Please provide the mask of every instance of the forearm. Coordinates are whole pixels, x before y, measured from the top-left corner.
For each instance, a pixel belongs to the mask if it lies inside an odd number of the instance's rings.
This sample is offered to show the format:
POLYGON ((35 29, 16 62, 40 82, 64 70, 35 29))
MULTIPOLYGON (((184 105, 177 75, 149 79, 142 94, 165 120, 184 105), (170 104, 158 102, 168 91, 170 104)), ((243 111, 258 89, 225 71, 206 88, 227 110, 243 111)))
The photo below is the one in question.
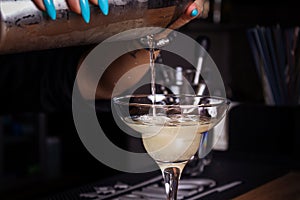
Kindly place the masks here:
MULTIPOLYGON (((120 57, 111 64, 104 73, 100 80, 97 88, 96 97, 98 99, 104 98, 107 99, 112 97, 112 92, 114 91, 114 95, 120 94, 137 83, 137 82, 141 80, 149 69, 149 51, 142 49, 132 52, 128 53, 120 57), (118 81, 123 81, 119 84, 116 91, 114 88, 118 81)), ((156 54, 157 56, 158 52, 157 50, 156 54)))
MULTIPOLYGON (((143 78, 149 69, 149 59, 150 61, 149 51, 144 49, 140 49, 135 51, 127 53, 121 56, 110 64, 101 77, 99 81, 97 86, 96 93, 92 94, 90 90, 92 84, 94 84, 91 79, 91 74, 88 72, 81 73, 80 81, 76 83, 78 83, 79 89, 82 96, 86 99, 94 99, 92 98, 101 99, 110 99, 114 93, 115 96, 125 91, 134 85, 143 78), (115 87, 118 82, 118 86, 116 89, 115 87)), ((159 51, 155 51, 155 58, 159 53, 159 51)))

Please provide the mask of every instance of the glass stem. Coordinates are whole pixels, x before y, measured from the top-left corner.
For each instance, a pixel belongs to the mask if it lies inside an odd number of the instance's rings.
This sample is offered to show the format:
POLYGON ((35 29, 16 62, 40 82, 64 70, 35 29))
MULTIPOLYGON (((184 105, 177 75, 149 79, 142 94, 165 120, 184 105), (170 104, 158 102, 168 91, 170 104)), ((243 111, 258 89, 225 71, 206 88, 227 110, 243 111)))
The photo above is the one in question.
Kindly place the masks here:
POLYGON ((176 200, 177 198, 177 193, 178 187, 181 171, 179 168, 175 167, 168 167, 170 168, 165 168, 163 171, 163 175, 164 179, 166 192, 167 196, 167 200, 176 200))

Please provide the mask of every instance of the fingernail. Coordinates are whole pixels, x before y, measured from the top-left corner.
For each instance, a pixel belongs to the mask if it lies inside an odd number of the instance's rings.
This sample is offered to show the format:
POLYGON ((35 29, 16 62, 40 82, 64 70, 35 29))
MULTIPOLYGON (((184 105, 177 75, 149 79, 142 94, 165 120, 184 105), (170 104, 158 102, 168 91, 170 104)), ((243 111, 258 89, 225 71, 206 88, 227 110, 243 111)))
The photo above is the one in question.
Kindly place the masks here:
POLYGON ((51 19, 54 20, 56 19, 56 10, 54 5, 53 0, 43 0, 44 4, 46 8, 46 10, 51 19))
POLYGON ((193 9, 190 15, 192 17, 194 17, 198 15, 198 13, 199 13, 197 9, 195 9, 197 8, 193 9))
POLYGON ((81 14, 83 18, 86 23, 89 23, 90 19, 90 12, 89 1, 87 0, 80 0, 81 14))
POLYGON ((98 3, 101 10, 104 15, 108 15, 109 9, 109 5, 108 0, 98 0, 98 3))

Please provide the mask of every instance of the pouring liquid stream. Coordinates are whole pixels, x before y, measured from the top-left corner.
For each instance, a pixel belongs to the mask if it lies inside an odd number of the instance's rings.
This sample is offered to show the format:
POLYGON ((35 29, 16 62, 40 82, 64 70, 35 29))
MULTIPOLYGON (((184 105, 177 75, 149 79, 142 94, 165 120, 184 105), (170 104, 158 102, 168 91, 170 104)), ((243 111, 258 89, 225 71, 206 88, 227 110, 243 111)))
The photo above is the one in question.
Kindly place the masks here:
POLYGON ((156 80, 155 73, 155 40, 153 35, 148 35, 147 38, 147 42, 148 42, 150 57, 149 55, 150 60, 150 64, 151 80, 151 91, 152 99, 153 109, 152 111, 153 117, 156 117, 156 110, 154 105, 156 101, 156 95, 155 78, 156 80))

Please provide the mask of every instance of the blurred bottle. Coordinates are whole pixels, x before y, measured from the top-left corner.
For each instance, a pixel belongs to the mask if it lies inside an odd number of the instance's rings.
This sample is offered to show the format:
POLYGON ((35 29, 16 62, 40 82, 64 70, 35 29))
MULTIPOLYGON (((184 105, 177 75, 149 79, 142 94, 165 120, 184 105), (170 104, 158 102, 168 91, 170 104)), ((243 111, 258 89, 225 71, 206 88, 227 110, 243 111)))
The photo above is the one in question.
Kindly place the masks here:
POLYGON ((213 22, 216 23, 220 23, 221 21, 221 16, 222 0, 214 0, 213 13, 213 22))
POLYGON ((61 173, 61 161, 61 142, 59 138, 57 137, 47 137, 46 140, 46 163, 46 177, 49 179, 54 179, 59 177, 61 173))

